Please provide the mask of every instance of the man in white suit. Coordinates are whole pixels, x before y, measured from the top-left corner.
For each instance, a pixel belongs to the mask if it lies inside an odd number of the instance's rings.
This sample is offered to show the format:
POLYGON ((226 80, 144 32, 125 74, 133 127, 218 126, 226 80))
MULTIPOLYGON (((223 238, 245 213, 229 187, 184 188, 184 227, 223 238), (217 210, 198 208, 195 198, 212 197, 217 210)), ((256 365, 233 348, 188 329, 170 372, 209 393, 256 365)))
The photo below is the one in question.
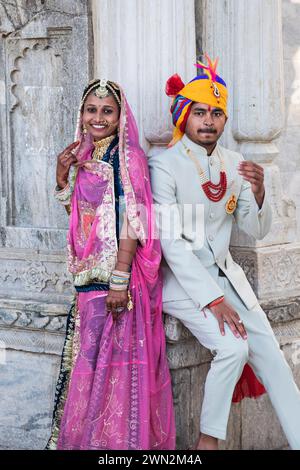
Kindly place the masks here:
POLYGON ((256 239, 262 239, 271 228, 271 210, 265 194, 263 167, 251 161, 245 161, 241 154, 225 149, 218 142, 227 120, 227 91, 225 82, 216 74, 216 65, 207 58, 210 66, 199 65, 207 71, 205 75, 199 75, 185 86, 177 74, 167 81, 166 93, 174 98, 171 111, 175 127, 173 140, 169 149, 149 160, 152 186, 164 259, 162 268, 164 276, 163 299, 163 308, 165 312, 179 319, 214 356, 206 381, 204 398, 202 406, 199 438, 196 449, 218 449, 218 439, 225 439, 228 420, 233 392, 247 362, 267 391, 292 449, 300 449, 300 393, 266 316, 258 303, 257 299, 242 269, 231 258, 229 247, 233 222, 256 239), (183 215, 186 207, 192 208, 189 219, 183 215))

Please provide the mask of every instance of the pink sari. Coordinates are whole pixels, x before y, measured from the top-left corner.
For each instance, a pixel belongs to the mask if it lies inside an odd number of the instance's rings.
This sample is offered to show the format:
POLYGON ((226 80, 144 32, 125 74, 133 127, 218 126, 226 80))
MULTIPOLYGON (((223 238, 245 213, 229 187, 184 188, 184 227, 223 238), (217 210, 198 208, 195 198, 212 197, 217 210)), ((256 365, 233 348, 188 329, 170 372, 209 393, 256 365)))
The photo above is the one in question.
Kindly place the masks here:
MULTIPOLYGON (((67 333, 61 372, 65 374, 63 387, 61 377, 59 383, 60 389, 52 433, 48 448, 67 449, 131 449, 175 449, 175 431, 171 383, 167 360, 162 314, 162 284, 159 268, 161 257, 160 243, 154 233, 154 218, 147 160, 138 142, 138 134, 134 118, 122 91, 122 100, 119 130, 119 158, 121 179, 124 193, 127 218, 138 239, 138 245, 131 272, 130 291, 134 307, 119 315, 116 321, 106 312, 105 302, 107 291, 92 290, 78 293, 71 321, 75 328, 67 333)), ((72 206, 68 239, 68 264, 76 286, 86 285, 90 282, 107 282, 115 265, 117 252, 113 182, 113 169, 108 163, 91 161, 78 170, 72 198, 72 206)), ((77 157, 81 160, 90 160, 92 147, 87 143, 82 145, 77 157)))

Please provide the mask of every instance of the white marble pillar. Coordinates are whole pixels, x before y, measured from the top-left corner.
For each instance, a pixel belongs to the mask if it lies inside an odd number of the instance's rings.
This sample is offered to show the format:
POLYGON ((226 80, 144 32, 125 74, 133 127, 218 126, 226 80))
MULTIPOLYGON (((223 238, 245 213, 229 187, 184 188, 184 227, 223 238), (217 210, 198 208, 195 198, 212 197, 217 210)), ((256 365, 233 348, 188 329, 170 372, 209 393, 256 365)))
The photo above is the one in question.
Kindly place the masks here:
MULTIPOLYGON (((286 197, 277 164, 279 153, 277 140, 284 127, 283 63, 282 42, 281 0, 197 0, 197 6, 202 12, 203 29, 200 42, 202 51, 213 57, 220 56, 220 74, 227 83, 229 91, 229 119, 223 139, 224 145, 241 152, 246 159, 253 160, 264 166, 267 192, 273 211, 273 222, 270 234, 261 241, 256 241, 241 231, 235 230, 231 243, 231 250, 235 259, 243 268, 270 320, 288 360, 291 364, 296 377, 300 370, 291 353, 297 346, 299 340, 300 322, 300 277, 299 273, 300 253, 300 244, 296 242, 296 219, 294 202, 286 197)), ((240 426, 242 430, 241 448, 267 448, 274 439, 271 449, 276 447, 283 438, 282 432, 271 410, 265 415, 269 403, 260 401, 260 408, 255 402, 251 405, 242 402, 240 426), (263 415, 268 428, 272 428, 272 438, 265 433, 255 440, 257 424, 263 415)))
POLYGON ((196 54, 194 0, 96 0, 92 0, 93 27, 94 33, 94 68, 96 77, 104 77, 119 82, 124 88, 137 120, 140 132, 141 143, 148 154, 156 152, 171 139, 171 123, 169 113, 170 99, 166 96, 164 91, 166 80, 174 73, 179 73, 184 81, 190 79, 195 73, 194 65, 196 54))
MULTIPOLYGON (((175 73, 179 74, 185 83, 197 74, 194 65, 196 57, 195 20, 194 0, 92 0, 93 19, 95 76, 108 78, 119 82, 123 87, 136 117, 140 133, 140 140, 148 155, 158 152, 171 140, 172 127, 169 111, 171 100, 164 94, 166 80, 175 73)), ((202 364, 203 350, 192 340, 186 343, 181 324, 166 316, 166 333, 168 340, 168 356, 172 372, 174 401, 176 412, 177 436, 177 444, 179 448, 186 448, 194 442, 198 433, 201 396, 199 392, 206 373, 206 364, 202 364)))
POLYGON ((273 211, 273 222, 271 231, 263 240, 257 241, 235 228, 231 242, 234 257, 244 269, 261 302, 268 305, 267 309, 272 309, 272 318, 283 321, 300 317, 299 305, 300 279, 299 272, 300 244, 296 242, 296 219, 294 202, 286 197, 276 160, 279 155, 277 140, 284 126, 283 70, 282 41, 281 0, 206 0, 197 0, 196 7, 201 10, 203 27, 198 38, 203 52, 207 52, 212 57, 219 56, 220 60, 219 74, 226 80, 229 91, 229 119, 223 141, 225 146, 242 152, 246 158, 256 161, 264 167, 267 192, 273 211))
POLYGON ((295 204, 285 196, 282 190, 279 170, 274 161, 279 154, 276 141, 282 130, 284 122, 283 71, 281 5, 281 0, 254 0, 250 2, 246 0, 203 0, 203 24, 202 49, 211 55, 220 57, 220 73, 227 83, 229 91, 229 120, 223 141, 228 147, 241 151, 246 159, 254 160, 265 168, 267 190, 273 209, 273 226, 269 235, 262 241, 256 241, 241 232, 235 231, 231 241, 234 246, 266 246, 294 242, 296 234, 295 204))

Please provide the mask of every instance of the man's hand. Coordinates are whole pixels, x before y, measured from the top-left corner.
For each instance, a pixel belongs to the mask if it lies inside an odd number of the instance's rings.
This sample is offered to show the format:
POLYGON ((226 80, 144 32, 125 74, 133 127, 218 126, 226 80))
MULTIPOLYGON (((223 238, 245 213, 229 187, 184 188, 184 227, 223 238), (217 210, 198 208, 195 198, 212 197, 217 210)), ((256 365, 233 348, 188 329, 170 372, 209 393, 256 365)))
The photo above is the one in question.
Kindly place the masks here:
POLYGON ((236 337, 241 337, 246 340, 247 338, 247 334, 243 324, 238 315, 228 303, 224 299, 222 302, 215 306, 209 308, 210 310, 216 318, 219 324, 220 330, 222 335, 226 335, 225 334, 224 322, 226 322, 236 337))
POLYGON ((249 181, 251 185, 251 189, 254 195, 259 208, 261 208, 263 203, 265 191, 264 182, 264 171, 263 167, 257 164, 252 161, 240 161, 238 167, 238 171, 241 176, 247 181, 249 181))

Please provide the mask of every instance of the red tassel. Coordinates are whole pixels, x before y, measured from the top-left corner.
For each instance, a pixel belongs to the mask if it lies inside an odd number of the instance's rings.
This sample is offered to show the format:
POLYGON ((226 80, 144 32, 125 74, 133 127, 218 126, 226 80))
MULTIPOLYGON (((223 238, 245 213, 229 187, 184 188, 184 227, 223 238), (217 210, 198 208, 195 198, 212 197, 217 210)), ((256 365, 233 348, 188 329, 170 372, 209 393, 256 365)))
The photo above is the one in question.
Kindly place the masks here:
POLYGON ((249 364, 245 364, 243 372, 236 386, 233 395, 232 402, 235 403, 240 402, 244 397, 253 398, 257 398, 267 392, 266 391, 263 385, 258 380, 249 364))
POLYGON ((167 96, 172 97, 176 96, 184 87, 185 86, 181 78, 178 74, 175 74, 169 78, 166 83, 165 91, 167 95, 167 96))

